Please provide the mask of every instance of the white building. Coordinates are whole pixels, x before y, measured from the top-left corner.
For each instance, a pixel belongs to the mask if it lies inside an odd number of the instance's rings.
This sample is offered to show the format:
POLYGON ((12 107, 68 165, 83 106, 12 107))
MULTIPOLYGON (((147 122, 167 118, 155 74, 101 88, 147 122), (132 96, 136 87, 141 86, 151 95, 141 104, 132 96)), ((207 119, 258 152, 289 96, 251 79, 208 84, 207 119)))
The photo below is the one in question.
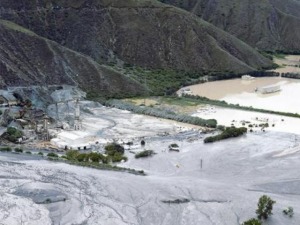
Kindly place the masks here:
POLYGON ((280 85, 276 85, 276 84, 274 85, 270 85, 257 88, 256 91, 262 94, 266 94, 273 93, 280 91, 281 89, 280 85))
POLYGON ((252 80, 256 78, 249 75, 244 75, 240 78, 243 80, 252 80))

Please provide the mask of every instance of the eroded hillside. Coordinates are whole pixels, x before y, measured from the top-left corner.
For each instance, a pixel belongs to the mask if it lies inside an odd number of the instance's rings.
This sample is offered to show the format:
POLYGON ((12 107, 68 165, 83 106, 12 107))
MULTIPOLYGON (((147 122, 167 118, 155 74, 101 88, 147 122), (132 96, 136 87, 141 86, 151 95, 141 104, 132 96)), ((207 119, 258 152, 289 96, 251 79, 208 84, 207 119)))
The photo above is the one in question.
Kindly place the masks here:
POLYGON ((20 1, 0 0, 2 8, 0 16, 5 19, 10 20, 60 44, 89 56, 99 63, 123 63, 150 68, 170 68, 178 70, 193 71, 205 70, 243 72, 271 66, 271 62, 245 43, 195 16, 177 8, 163 4, 153 0, 145 1, 96 0, 90 1, 83 0, 61 1, 48 0, 38 1, 27 1, 25 5, 20 1))
POLYGON ((242 40, 254 47, 264 50, 272 51, 277 50, 287 52, 300 52, 300 30, 296 28, 300 27, 300 1, 296 0, 227 0, 221 0, 217 1, 213 0, 161 0, 161 1, 187 10, 193 13, 203 19, 211 23, 242 40))
POLYGON ((140 84, 121 74, 97 63, 92 59, 84 55, 66 48, 54 42, 41 37, 30 31, 11 22, 0 20, 0 87, 13 86, 64 84, 79 86, 84 90, 100 93, 103 95, 110 96, 122 95, 126 96, 135 95, 143 93, 143 88, 140 84))

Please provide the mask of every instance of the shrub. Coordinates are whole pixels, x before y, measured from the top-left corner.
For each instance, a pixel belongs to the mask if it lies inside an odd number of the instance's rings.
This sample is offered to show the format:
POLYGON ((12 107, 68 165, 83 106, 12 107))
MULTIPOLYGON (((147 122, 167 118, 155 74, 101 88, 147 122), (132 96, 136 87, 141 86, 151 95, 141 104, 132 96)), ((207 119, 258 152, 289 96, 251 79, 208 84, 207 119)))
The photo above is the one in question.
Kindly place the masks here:
POLYGON ((294 215, 294 211, 292 207, 288 207, 288 208, 283 210, 283 213, 288 216, 291 217, 294 215))
POLYGON ((116 153, 112 156, 111 157, 112 162, 121 162, 122 160, 127 161, 127 157, 122 155, 123 154, 117 153, 116 153))
POLYGON ((271 215, 272 215, 273 204, 277 203, 276 202, 272 200, 269 196, 264 195, 260 197, 258 204, 258 210, 257 208, 256 213, 258 217, 258 219, 266 219, 271 215))
POLYGON ((218 125, 217 128, 219 130, 223 131, 227 128, 223 125, 218 125))
POLYGON ((247 132, 247 128, 243 127, 239 128, 231 127, 227 127, 221 134, 213 136, 208 137, 204 139, 204 143, 209 143, 226 139, 233 137, 237 137, 242 135, 247 132))
POLYGON ((87 158, 93 162, 99 162, 102 158, 103 156, 101 154, 92 152, 93 153, 89 153, 87 157, 89 157, 87 158))
POLYGON ((19 148, 15 148, 14 151, 18 153, 22 153, 23 151, 23 149, 19 148))
POLYGON ((69 150, 66 152, 66 156, 68 160, 76 160, 76 158, 80 153, 76 150, 69 150))
POLYGON ((47 156, 50 157, 58 158, 58 155, 56 153, 50 152, 52 153, 48 153, 47 156))
POLYGON ((139 158, 153 156, 151 155, 155 154, 153 150, 146 150, 141 152, 140 152, 135 155, 135 158, 139 158))
POLYGON ((31 151, 26 151, 26 154, 32 154, 31 151))
POLYGON ((0 151, 3 152, 9 152, 13 150, 11 148, 7 146, 8 147, 4 147, 0 148, 0 151))
POLYGON ((179 147, 178 144, 174 143, 173 143, 169 145, 169 147, 174 148, 178 148, 179 147))
POLYGON ((261 221, 260 221, 257 219, 253 218, 249 220, 244 222, 242 225, 262 225, 261 221))
POLYGON ((12 142, 17 142, 19 138, 21 138, 23 135, 22 131, 19 130, 13 127, 9 127, 8 129, 7 127, 7 140, 11 141, 12 142))
POLYGON ((45 155, 41 152, 39 152, 38 155, 42 156, 45 155))
POLYGON ((105 146, 105 153, 108 155, 112 156, 116 153, 124 154, 125 151, 123 146, 120 145, 116 143, 112 143, 105 146))
POLYGON ((80 154, 79 153, 76 157, 77 161, 82 162, 87 160, 88 159, 88 155, 84 153, 80 154))

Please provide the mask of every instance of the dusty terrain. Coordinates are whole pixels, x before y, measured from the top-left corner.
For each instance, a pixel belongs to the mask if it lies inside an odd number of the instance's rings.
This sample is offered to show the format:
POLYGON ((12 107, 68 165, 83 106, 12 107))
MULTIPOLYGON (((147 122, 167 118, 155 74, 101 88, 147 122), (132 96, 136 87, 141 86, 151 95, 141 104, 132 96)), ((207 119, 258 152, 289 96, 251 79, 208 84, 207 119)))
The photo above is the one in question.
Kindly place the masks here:
POLYGON ((100 224, 123 225, 174 224, 237 225, 249 218, 254 217, 258 198, 263 194, 267 194, 275 200, 274 214, 266 224, 278 225, 287 224, 294 225, 299 224, 300 218, 299 177, 299 148, 298 137, 289 134, 268 132, 257 134, 248 134, 244 137, 208 145, 204 145, 201 139, 191 142, 181 140, 176 136, 165 138, 155 138, 147 141, 147 148, 155 150, 158 154, 148 159, 134 159, 133 154, 126 152, 129 157, 129 161, 121 165, 145 170, 148 176, 137 176, 125 173, 94 170, 41 160, 34 160, 30 157, 0 154, 0 176, 1 196, 0 215, 1 223, 7 225, 22 224, 100 224), (284 217, 281 210, 291 205, 296 213, 293 218, 284 217), (181 149, 179 153, 164 151, 168 145, 173 142, 178 143, 181 149), (161 200, 174 200, 187 198, 189 202, 181 204, 166 204, 161 200), (200 168, 201 158, 204 166, 200 168))

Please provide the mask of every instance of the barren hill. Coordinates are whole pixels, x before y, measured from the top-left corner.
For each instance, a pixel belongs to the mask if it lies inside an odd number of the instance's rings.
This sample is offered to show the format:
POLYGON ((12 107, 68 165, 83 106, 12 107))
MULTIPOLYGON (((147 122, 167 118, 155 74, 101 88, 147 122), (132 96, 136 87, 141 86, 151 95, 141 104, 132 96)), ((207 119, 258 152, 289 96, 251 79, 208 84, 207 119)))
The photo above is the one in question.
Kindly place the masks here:
POLYGON ((161 1, 187 10, 227 32, 246 42, 247 43, 252 46, 264 50, 272 51, 277 50, 287 52, 300 52, 300 24, 300 0, 161 0, 161 1))
POLYGON ((111 96, 121 95, 126 96, 135 95, 143 93, 143 88, 140 84, 121 74, 97 63, 91 58, 62 46, 54 42, 41 37, 30 31, 11 22, 0 20, 0 88, 11 86, 42 85, 58 85, 63 84, 76 85, 89 92, 101 93, 102 95, 111 96))
POLYGON ((109 63, 113 64, 124 63, 149 68, 169 68, 177 70, 192 71, 206 70, 242 72, 249 71, 271 66, 271 62, 245 43, 186 11, 151 0, 132 0, 128 1, 114 0, 71 0, 67 1, 59 0, 42 0, 21 1, 0 0, 1 9, 0 17, 14 22, 45 37, 71 49, 89 56, 99 63, 109 63))

